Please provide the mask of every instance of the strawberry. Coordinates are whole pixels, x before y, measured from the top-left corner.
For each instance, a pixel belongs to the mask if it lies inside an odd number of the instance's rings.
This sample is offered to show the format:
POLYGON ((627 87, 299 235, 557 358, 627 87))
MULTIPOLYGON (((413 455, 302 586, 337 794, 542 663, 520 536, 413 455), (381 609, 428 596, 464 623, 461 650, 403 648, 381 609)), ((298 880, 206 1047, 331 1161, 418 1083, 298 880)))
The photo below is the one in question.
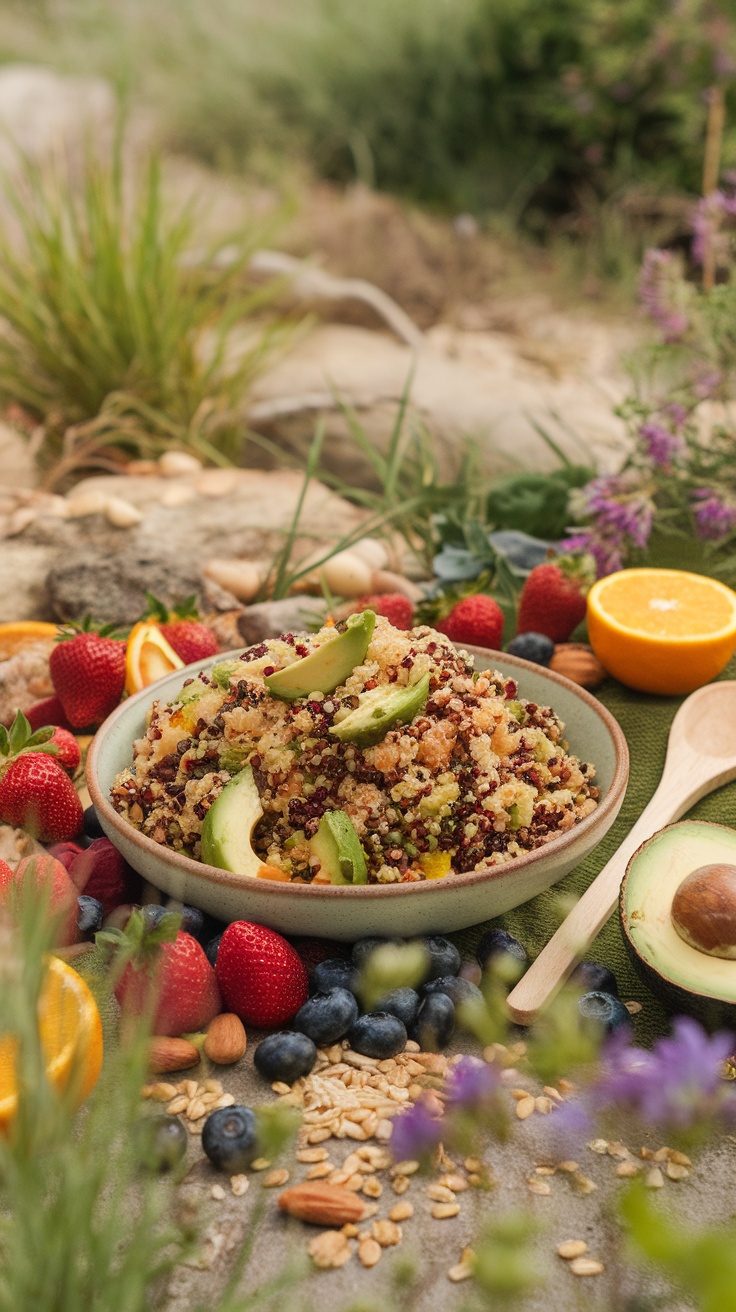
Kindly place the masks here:
POLYGON ((490 596, 478 593, 464 598, 456 603, 445 618, 435 625, 437 631, 444 634, 454 643, 478 646, 496 650, 500 649, 504 622, 504 615, 498 603, 490 596))
POLYGON ((82 828, 83 810, 79 798, 67 773, 54 757, 59 749, 50 740, 54 730, 51 725, 31 733, 30 723, 19 710, 10 729, 0 726, 0 821, 25 829, 42 842, 63 842, 76 836, 82 828))
POLYGON ((124 933, 119 930, 102 930, 96 940, 121 947, 128 959, 113 990, 125 1017, 138 1017, 151 1012, 152 1034, 174 1036, 203 1030, 222 1009, 220 992, 214 971, 201 946, 191 935, 178 930, 179 918, 173 914, 163 916, 154 928, 147 928, 142 910, 136 909, 131 915, 124 933))
POLYGON ((308 997, 308 980, 306 968, 294 948, 280 935, 272 930, 251 922, 235 921, 224 931, 216 961, 216 974, 226 1008, 239 1016, 245 1023, 261 1028, 272 1028, 280 1026, 292 1019, 308 997))
POLYGON ((113 843, 105 836, 92 841, 88 847, 77 854, 69 867, 70 875, 79 893, 93 897, 102 902, 106 916, 119 905, 133 901, 139 891, 139 878, 131 869, 113 843))
POLYGON ((26 895, 36 900, 39 893, 48 897, 49 910, 52 916, 59 919, 54 938, 56 946, 68 945, 76 941, 78 937, 76 925, 78 912, 77 891, 64 865, 49 854, 39 854, 21 859, 14 872, 4 862, 0 863, 0 903, 13 905, 24 892, 27 883, 30 887, 26 895))
POLYGON ((377 614, 386 617, 395 628, 405 630, 409 629, 413 626, 414 609, 410 600, 400 592, 369 595, 360 598, 356 604, 356 609, 360 611, 371 609, 377 614))
POLYGON ((217 654, 219 650, 219 643, 212 629, 202 622, 196 608, 196 599, 194 595, 177 604, 173 610, 169 610, 150 593, 147 593, 147 608, 144 618, 153 619, 174 651, 186 665, 217 654))
POLYGON ((56 760, 62 767, 72 775, 80 765, 81 755, 79 744, 71 732, 61 727, 56 727, 48 742, 57 746, 56 760))
POLYGON ((25 713, 31 728, 35 731, 46 726, 56 726, 68 730, 72 729, 65 715, 59 697, 50 697, 31 706, 25 713))
POLYGON ((93 725, 98 726, 119 703, 125 686, 125 643, 109 636, 110 625, 96 632, 89 628, 89 620, 85 620, 83 626, 67 626, 62 630, 49 662, 50 672, 54 687, 68 721, 73 728, 82 728, 93 725))
POLYGON ((78 843, 67 841, 53 844, 47 848, 48 853, 61 863, 69 872, 75 857, 84 850, 78 843))
POLYGON ((518 613, 517 633, 535 632, 544 634, 557 644, 567 641, 575 628, 585 617, 587 592, 595 579, 590 556, 576 557, 561 557, 533 568, 523 584, 518 613))

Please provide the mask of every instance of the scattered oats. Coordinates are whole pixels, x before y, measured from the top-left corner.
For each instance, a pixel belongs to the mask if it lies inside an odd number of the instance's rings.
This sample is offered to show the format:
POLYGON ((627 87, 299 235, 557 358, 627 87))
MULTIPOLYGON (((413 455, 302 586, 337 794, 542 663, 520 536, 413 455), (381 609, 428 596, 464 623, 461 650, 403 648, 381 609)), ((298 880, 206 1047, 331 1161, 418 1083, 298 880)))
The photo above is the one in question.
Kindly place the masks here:
POLYGON ((246 1174, 237 1174, 230 1177, 230 1185, 232 1193, 237 1197, 243 1196, 247 1191, 249 1187, 249 1180, 246 1174))
MULTIPOLYGON (((307 1137, 307 1142, 312 1145, 320 1144, 331 1137, 331 1131, 325 1127, 320 1127, 308 1132, 307 1137)), ((389 1129, 392 1129, 389 1122, 389 1129)))
POLYGON ((463 1164, 467 1172, 476 1173, 480 1173, 483 1169, 483 1163, 477 1157, 466 1157, 463 1164))
POLYGON ((358 1257, 362 1265, 366 1268, 370 1268, 376 1265, 380 1260, 382 1253, 381 1247, 374 1238, 369 1237, 362 1240, 358 1247, 358 1257))
POLYGON ((403 1195, 410 1188, 410 1181, 408 1177, 404 1176, 396 1176, 391 1182, 391 1188, 396 1195, 403 1195))
POLYGON ((637 1001, 631 1000, 632 1001, 627 1001, 623 1004, 630 1015, 636 1015, 642 1011, 642 1004, 637 1001))
POLYGON ((581 1277, 587 1277, 596 1276, 602 1274, 605 1268, 602 1263, 594 1259, 582 1256, 571 1260, 569 1268, 574 1275, 581 1277))
POLYGON ((558 1090, 553 1086, 545 1085, 543 1091, 543 1093, 557 1103, 562 1103, 563 1099, 558 1090))
POLYGON ((692 1167, 692 1161, 686 1154, 673 1148, 670 1155, 670 1161, 678 1165, 689 1167, 692 1167))
POLYGON ((365 1178, 360 1172, 354 1172, 345 1182, 344 1187, 351 1191, 356 1193, 361 1191, 365 1182, 365 1178))
POLYGON ((419 1043, 410 1039, 406 1042, 404 1051, 410 1053, 419 1053, 421 1050, 419 1043))
POLYGON ((608 1141, 604 1139, 600 1138, 587 1143, 588 1148, 598 1155, 606 1155, 608 1152, 608 1141))
POLYGON ((420 1168, 420 1162, 412 1159, 413 1160, 405 1160, 394 1164, 391 1168, 389 1173, 392 1177, 399 1176, 410 1176, 416 1173, 420 1168))
POLYGON ((665 1168, 667 1177, 671 1180, 678 1181, 688 1178, 690 1173, 686 1166, 670 1161, 665 1168))
POLYGON ((308 1170, 305 1177, 308 1180, 321 1179, 330 1175, 334 1168, 332 1163, 329 1160, 317 1163, 308 1170))
POLYGON ((616 1176, 624 1178, 632 1178, 638 1174, 642 1168, 635 1160, 620 1162, 616 1169, 616 1176))
POLYGON ((520 1120, 526 1120, 535 1110, 535 1099, 531 1096, 527 1096, 516 1103, 515 1111, 516 1117, 520 1120))
POLYGON ((347 1238, 339 1230, 327 1230, 317 1235, 309 1242, 307 1250, 315 1265, 322 1269, 330 1269, 342 1267, 350 1258, 352 1251, 347 1238))
POLYGON ((457 1215, 460 1211, 460 1205, 456 1200, 454 1203, 446 1202, 435 1203, 431 1209, 431 1214, 434 1219, 448 1219, 457 1215))
POLYGON ((211 1187, 210 1193, 212 1198, 218 1201, 222 1201, 226 1196, 226 1192, 222 1185, 216 1183, 211 1187))
POLYGON ((551 1113, 553 1106, 552 1100, 547 1095, 542 1095, 535 1098, 534 1102, 536 1111, 543 1115, 551 1113))
POLYGON ((577 1191, 582 1194, 586 1195, 591 1193, 597 1189, 597 1186, 593 1180, 583 1174, 579 1173, 572 1176, 571 1179, 577 1191))
POLYGON ((373 1175, 363 1179, 362 1187, 362 1191, 365 1196, 376 1199, 381 1197, 383 1191, 383 1187, 380 1181, 373 1175))
POLYGON ((289 1180, 289 1172, 285 1167, 271 1171, 262 1178, 262 1186, 265 1188, 273 1188, 282 1186, 289 1180))
POLYGON ((519 1087, 510 1089, 511 1095, 515 1100, 519 1101, 532 1096, 529 1090, 519 1087))
POLYGON ((291 1086, 282 1081, 276 1081, 271 1084, 271 1088, 274 1093, 287 1095, 292 1093, 291 1086))
POLYGON ((254 1160, 251 1164, 251 1170, 260 1171, 268 1169, 271 1165, 271 1160, 260 1157, 254 1160))
POLYGON ((586 1242, 581 1240, 570 1240, 560 1244, 556 1250, 559 1257, 567 1261, 580 1257, 587 1252, 588 1247, 586 1242))
POLYGON ((216 1100, 214 1104, 214 1109, 219 1109, 235 1105, 235 1097, 230 1093, 222 1093, 216 1100))
POLYGON ((387 1219, 382 1219, 373 1221, 371 1233, 373 1238, 384 1248, 394 1246, 399 1244, 402 1237, 402 1233, 400 1227, 393 1220, 387 1219))
POLYGON ((565 1173, 574 1174, 579 1171, 579 1164, 573 1160, 565 1160, 558 1163, 558 1170, 559 1170, 565 1173))
POLYGON ((186 1109, 186 1115, 189 1120, 196 1121, 202 1118, 207 1111, 207 1107, 200 1097, 196 1097, 189 1102, 186 1109))
POLYGON ((662 1172, 657 1165, 648 1171, 645 1177, 645 1184, 648 1189, 658 1189, 664 1187, 664 1178, 662 1172))
POLYGON ((174 1115, 185 1112, 189 1102, 188 1098, 184 1095, 179 1095, 172 1100, 167 1109, 168 1114, 174 1115))
POLYGON ((329 1177, 327 1182, 332 1185, 344 1186, 350 1177, 350 1173, 340 1168, 336 1170, 333 1170, 329 1177))
POLYGON ((530 1192, 540 1196, 550 1196, 552 1192, 551 1185, 548 1180, 540 1180, 532 1177, 527 1182, 530 1192))
POLYGON ((358 1226, 353 1223, 347 1223, 341 1227, 341 1233, 347 1238, 354 1238, 358 1236, 360 1232, 359 1231, 358 1226))
POLYGON ((193 1099, 199 1091, 199 1085, 195 1080, 187 1079, 181 1082, 178 1086, 180 1092, 187 1095, 188 1099, 193 1099))
POLYGON ((356 1123, 349 1119, 343 1118, 341 1122, 341 1128, 345 1136, 355 1140, 364 1141, 367 1137, 366 1129, 360 1124, 356 1123))
POLYGON ((456 1201, 454 1192, 449 1188, 442 1184, 436 1183, 431 1183, 426 1188, 426 1193, 429 1198, 434 1201, 451 1203, 456 1201))
POLYGON ((400 1222, 411 1218, 414 1212, 413 1205, 407 1200, 394 1205, 389 1212, 389 1220, 396 1222, 400 1222))
POLYGON ((468 1187, 468 1183, 466 1178, 458 1174, 449 1173, 441 1178, 440 1183, 455 1193, 465 1191, 468 1187))
POLYGON ((534 1168, 536 1175, 540 1177, 550 1177, 556 1175, 556 1166, 539 1165, 534 1168))
POLYGON ((360 1147, 355 1151, 358 1158, 366 1162, 371 1163, 375 1170, 380 1170, 387 1169, 391 1164, 391 1156, 385 1149, 370 1145, 365 1145, 360 1147))
POLYGON ((390 1140, 393 1128, 390 1120, 384 1119, 379 1119, 378 1123, 374 1132, 374 1136, 378 1141, 383 1142, 390 1140))

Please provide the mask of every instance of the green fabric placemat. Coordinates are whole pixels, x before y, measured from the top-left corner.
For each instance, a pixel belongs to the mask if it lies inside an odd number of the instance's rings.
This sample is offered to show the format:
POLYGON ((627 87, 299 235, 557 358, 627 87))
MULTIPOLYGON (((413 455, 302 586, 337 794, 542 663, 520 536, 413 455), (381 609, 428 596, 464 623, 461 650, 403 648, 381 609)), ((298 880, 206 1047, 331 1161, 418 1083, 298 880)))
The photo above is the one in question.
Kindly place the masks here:
MULTIPOLYGON (((452 936, 464 954, 472 953, 483 931, 500 925, 520 940, 532 958, 543 948, 570 907, 571 901, 581 895, 616 850, 656 790, 663 768, 670 725, 684 698, 649 696, 628 689, 609 678, 595 694, 617 719, 626 736, 630 753, 630 775, 626 796, 617 820, 590 856, 555 886, 532 900, 494 920, 452 936)), ((618 916, 615 912, 585 956, 609 967, 616 975, 622 1000, 638 1000, 643 1006, 635 1021, 637 1039, 645 1043, 670 1030, 670 1016, 660 1001, 639 978, 624 947, 618 916)), ((687 813, 690 817, 736 827, 736 782, 725 785, 702 799, 687 813)), ((736 657, 722 674, 721 679, 736 678, 736 657)))

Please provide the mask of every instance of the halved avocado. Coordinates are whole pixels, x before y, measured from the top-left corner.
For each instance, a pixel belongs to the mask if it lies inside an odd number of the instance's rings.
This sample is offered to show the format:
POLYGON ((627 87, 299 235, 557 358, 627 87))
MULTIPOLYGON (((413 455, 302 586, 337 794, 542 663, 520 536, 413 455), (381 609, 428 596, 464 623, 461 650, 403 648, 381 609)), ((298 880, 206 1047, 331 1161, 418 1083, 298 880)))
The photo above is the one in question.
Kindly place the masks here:
POLYGON ((713 956, 688 944, 677 931, 672 919, 672 905, 675 894, 685 878, 700 867, 712 864, 736 864, 736 831, 720 825, 697 821, 682 821, 663 828, 640 847, 630 859, 621 889, 620 914, 625 943, 639 972, 651 988, 676 1012, 686 1012, 697 1017, 709 1028, 736 1026, 736 960, 713 956))
POLYGON ((319 858, 321 868, 328 873, 333 884, 362 884, 367 882, 367 865, 357 832, 349 816, 341 811, 328 811, 323 815, 317 832, 310 841, 311 852, 319 858))
POLYGON ((376 615, 371 609, 350 615, 346 622, 347 627, 307 656, 266 677, 264 681, 271 694, 280 699, 290 701, 306 697, 312 692, 330 693, 347 679, 355 668, 363 663, 369 646, 375 625, 376 615))
POLYGON ((246 766, 228 782, 205 816, 201 837, 201 856, 204 863, 245 876, 257 876, 265 864, 252 848, 251 837, 255 826, 264 814, 251 767, 246 766))
POLYGON ((370 747, 383 739, 389 730, 399 724, 409 724, 420 712, 426 703, 429 693, 429 673, 407 686, 384 685, 360 694, 359 705, 339 722, 331 727, 329 732, 344 742, 354 743, 361 747, 370 747))

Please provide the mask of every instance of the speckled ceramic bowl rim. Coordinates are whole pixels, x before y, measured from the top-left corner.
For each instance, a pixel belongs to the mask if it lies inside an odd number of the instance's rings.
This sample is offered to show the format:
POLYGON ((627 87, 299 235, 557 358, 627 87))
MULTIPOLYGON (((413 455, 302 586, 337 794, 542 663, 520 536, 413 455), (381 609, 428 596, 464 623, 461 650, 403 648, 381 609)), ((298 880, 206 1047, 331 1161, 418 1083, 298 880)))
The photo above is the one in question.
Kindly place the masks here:
MULTIPOLYGON (((529 853, 502 864, 476 871, 453 874, 453 885, 472 886, 523 871, 541 858, 550 854, 561 855, 591 829, 600 825, 609 813, 616 815, 628 782, 629 754, 625 735, 613 715, 589 692, 556 672, 502 652, 469 646, 463 649, 486 662, 478 668, 513 673, 514 669, 536 673, 571 692, 597 714, 609 732, 614 745, 615 765, 611 783, 605 797, 596 809, 566 833, 529 853)), ((123 821, 97 783, 97 759, 110 728, 136 704, 154 701, 160 680, 124 701, 100 727, 89 747, 87 761, 87 786, 94 805, 110 825, 119 830, 145 855, 166 859, 173 869, 221 886, 243 888, 243 877, 205 864, 158 844, 123 821)), ((439 888, 448 888, 445 879, 402 884, 349 886, 303 885, 286 882, 257 880, 259 894, 276 899, 293 896, 298 888, 300 897, 323 899, 367 899, 429 896, 439 888)), ((241 653, 246 648, 239 648, 178 671, 184 677, 241 653)))

